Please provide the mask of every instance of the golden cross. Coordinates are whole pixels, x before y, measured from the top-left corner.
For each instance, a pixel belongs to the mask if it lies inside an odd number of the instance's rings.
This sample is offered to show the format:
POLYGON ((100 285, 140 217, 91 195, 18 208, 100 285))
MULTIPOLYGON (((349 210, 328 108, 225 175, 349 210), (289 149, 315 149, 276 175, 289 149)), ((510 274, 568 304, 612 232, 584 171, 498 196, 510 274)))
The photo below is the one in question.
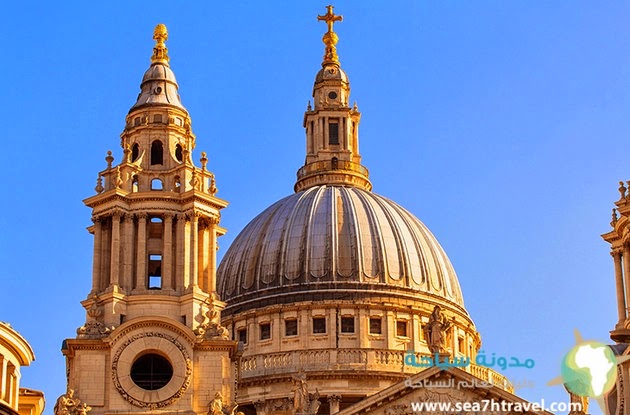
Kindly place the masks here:
POLYGON ((333 32, 333 26, 334 22, 343 20, 343 17, 340 15, 335 15, 333 11, 333 6, 328 4, 327 8, 327 12, 326 14, 322 16, 318 15, 317 17, 318 21, 325 21, 327 24, 328 28, 328 32, 333 32))

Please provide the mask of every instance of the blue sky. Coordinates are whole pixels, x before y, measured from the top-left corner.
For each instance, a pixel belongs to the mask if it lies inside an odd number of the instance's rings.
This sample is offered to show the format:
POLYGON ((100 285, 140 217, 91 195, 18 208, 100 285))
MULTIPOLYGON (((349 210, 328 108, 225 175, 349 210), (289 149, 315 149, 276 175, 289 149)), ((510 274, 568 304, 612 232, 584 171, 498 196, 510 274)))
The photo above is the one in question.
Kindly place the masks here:
MULTIPOLYGON (((630 179, 626 146, 630 131, 630 2, 462 1, 335 2, 335 11, 345 17, 336 27, 340 60, 351 80, 352 96, 362 113, 360 145, 364 163, 370 170, 375 192, 391 198, 415 214, 432 230, 447 252, 459 276, 467 308, 482 336, 484 351, 536 360, 536 368, 503 370, 514 382, 529 380, 537 386, 517 392, 527 400, 567 400, 563 388, 544 385, 559 374, 561 357, 573 344, 573 330, 578 327, 584 338, 606 342, 616 320, 613 264, 600 234, 607 232, 619 180, 630 179)), ((291 193, 296 171, 303 163, 305 145, 302 118, 323 53, 324 24, 316 22, 316 14, 325 14, 325 3, 310 1, 292 2, 118 2, 12 2, 5 4, 0 33, 2 59, 2 174, 5 214, 0 217, 0 319, 10 322, 32 344, 38 360, 23 370, 22 385, 46 392, 48 415, 65 386, 65 368, 59 345, 84 323, 85 313, 79 303, 90 291, 92 243, 89 233, 90 213, 81 200, 91 195, 108 149, 120 158, 119 136, 152 52, 152 29, 158 22, 168 25, 170 62, 178 78, 182 100, 190 112, 197 137, 196 159, 206 150, 222 198, 230 202, 221 222, 230 232, 220 240, 221 255, 248 221, 276 200, 291 193)))

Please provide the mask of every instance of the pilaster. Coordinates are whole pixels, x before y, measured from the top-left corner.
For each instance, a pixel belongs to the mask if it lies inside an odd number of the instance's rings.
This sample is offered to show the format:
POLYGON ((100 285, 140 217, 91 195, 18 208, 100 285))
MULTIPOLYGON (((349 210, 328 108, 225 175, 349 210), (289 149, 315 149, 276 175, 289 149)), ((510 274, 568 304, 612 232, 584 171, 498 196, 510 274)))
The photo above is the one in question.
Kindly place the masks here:
POLYGON ((626 310, 626 305, 624 295, 624 286, 622 264, 622 254, 620 250, 615 250, 610 254, 613 258, 614 262, 615 275, 616 289, 617 305, 618 311, 618 325, 622 325, 625 321, 627 317, 626 310))
POLYGON ((101 240, 102 242, 102 231, 101 218, 97 217, 93 217, 92 220, 94 224, 94 239, 93 260, 92 283, 92 292, 96 292, 100 290, 102 274, 101 273, 102 249, 101 240))

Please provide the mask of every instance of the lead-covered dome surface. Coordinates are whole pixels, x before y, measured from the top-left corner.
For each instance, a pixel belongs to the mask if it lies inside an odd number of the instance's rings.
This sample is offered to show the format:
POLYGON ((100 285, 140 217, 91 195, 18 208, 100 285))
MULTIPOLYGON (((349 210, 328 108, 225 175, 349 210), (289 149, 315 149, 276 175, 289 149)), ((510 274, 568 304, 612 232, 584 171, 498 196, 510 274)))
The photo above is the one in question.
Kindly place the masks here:
POLYGON ((131 110, 144 105, 153 105, 155 104, 162 105, 166 104, 175 106, 186 111, 180 100, 177 81, 174 73, 168 65, 163 63, 153 63, 145 73, 142 80, 141 87, 141 91, 138 96, 136 103, 132 106, 131 110))
POLYGON ((329 64, 323 67, 316 75, 315 82, 316 85, 321 82, 331 80, 336 80, 341 81, 347 84, 349 83, 348 77, 344 70, 337 65, 329 64))
POLYGON ((356 291, 395 292, 418 299, 424 295, 438 302, 446 301, 464 310, 462 294, 456 274, 446 254, 430 231, 417 218, 394 202, 377 194, 353 187, 322 185, 309 188, 276 202, 252 220, 236 238, 224 257, 218 269, 218 288, 221 298, 229 304, 228 308, 243 309, 243 303, 259 302, 264 298, 273 296, 275 301, 296 301, 300 296, 307 299, 342 298, 333 294, 343 291, 356 291))

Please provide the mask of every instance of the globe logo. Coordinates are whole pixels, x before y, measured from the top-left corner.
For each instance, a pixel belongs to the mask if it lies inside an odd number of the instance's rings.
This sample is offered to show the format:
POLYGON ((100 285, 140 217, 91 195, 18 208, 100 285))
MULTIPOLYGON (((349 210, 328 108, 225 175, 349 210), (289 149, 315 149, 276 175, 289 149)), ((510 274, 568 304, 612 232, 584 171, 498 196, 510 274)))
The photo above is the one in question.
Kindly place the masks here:
POLYGON ((579 342, 565 356, 562 362, 561 371, 561 375, 566 388, 571 392, 579 396, 592 397, 599 397, 610 391, 614 387, 616 379, 616 368, 617 362, 614 354, 610 348, 601 343, 593 341, 579 342))

